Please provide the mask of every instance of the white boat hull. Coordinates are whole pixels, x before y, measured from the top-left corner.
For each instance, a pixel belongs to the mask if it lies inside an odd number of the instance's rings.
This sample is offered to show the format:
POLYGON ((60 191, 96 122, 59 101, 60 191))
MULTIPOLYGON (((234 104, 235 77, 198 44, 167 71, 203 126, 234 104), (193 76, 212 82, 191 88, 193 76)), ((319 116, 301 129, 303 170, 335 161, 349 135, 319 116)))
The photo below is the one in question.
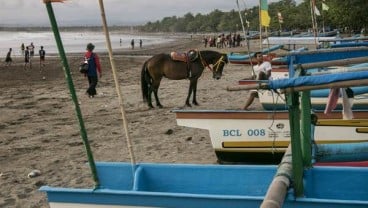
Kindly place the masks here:
MULTIPOLYGON (((182 126, 204 129, 208 130, 213 148, 217 154, 226 153, 248 153, 248 155, 255 155, 260 154, 260 157, 266 153, 284 153, 290 142, 290 127, 287 111, 278 111, 274 112, 270 111, 174 111, 176 114, 177 125, 182 126)), ((331 123, 333 125, 317 126, 315 128, 314 136, 316 144, 350 143, 363 142, 368 142, 368 135, 362 132, 358 133, 357 129, 362 125, 367 125, 368 121, 368 111, 354 112, 355 118, 359 119, 359 124, 345 125, 341 125, 337 123, 342 117, 341 112, 335 112, 328 116, 318 112, 319 121, 331 123)))

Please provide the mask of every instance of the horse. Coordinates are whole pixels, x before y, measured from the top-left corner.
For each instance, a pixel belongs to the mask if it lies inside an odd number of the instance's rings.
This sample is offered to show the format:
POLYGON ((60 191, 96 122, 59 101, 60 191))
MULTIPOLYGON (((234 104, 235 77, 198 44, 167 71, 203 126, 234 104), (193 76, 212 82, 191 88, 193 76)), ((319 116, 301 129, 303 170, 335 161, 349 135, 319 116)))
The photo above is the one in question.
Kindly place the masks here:
POLYGON ((188 94, 184 105, 191 107, 190 100, 191 95, 193 92, 193 97, 192 104, 199 105, 196 99, 197 83, 205 68, 208 67, 212 72, 213 78, 217 80, 221 78, 224 66, 228 63, 228 58, 226 54, 208 50, 201 51, 195 50, 191 50, 187 53, 184 53, 185 60, 179 61, 173 60, 172 55, 163 53, 152 56, 152 57, 143 63, 141 74, 141 88, 144 102, 147 103, 150 108, 153 108, 151 96, 153 91, 157 107, 163 108, 158 97, 158 91, 162 78, 165 77, 172 80, 190 79, 188 94))

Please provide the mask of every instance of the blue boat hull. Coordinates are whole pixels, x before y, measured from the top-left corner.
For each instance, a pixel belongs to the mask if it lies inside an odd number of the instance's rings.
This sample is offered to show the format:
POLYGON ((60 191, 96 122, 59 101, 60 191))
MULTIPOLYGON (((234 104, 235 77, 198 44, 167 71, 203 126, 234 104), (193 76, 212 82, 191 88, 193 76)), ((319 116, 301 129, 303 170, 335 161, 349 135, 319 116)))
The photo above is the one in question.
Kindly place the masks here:
MULTIPOLYGON (((151 207, 204 208, 255 207, 259 207, 276 172, 277 166, 269 165, 233 165, 229 166, 221 165, 164 164, 155 164, 143 163, 136 166, 133 178, 131 164, 125 163, 96 163, 101 186, 97 189, 82 189, 41 187, 41 191, 46 191, 50 205, 65 204, 74 204, 101 205, 124 207, 130 206, 151 207)), ((295 198, 291 188, 288 194, 283 207, 296 207, 300 208, 321 207, 347 208, 360 207, 368 207, 368 168, 340 167, 317 167, 304 171, 305 197, 295 198)))

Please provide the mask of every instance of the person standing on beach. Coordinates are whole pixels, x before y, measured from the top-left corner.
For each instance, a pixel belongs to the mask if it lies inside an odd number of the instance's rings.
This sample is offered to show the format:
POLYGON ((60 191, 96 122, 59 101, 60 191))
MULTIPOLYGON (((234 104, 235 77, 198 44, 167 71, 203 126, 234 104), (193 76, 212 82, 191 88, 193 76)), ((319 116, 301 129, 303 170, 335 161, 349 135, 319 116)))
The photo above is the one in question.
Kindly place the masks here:
POLYGON ((7 53, 5 60, 6 64, 6 66, 10 66, 12 62, 11 54, 12 50, 12 49, 11 47, 7 53))
POLYGON ((43 68, 45 65, 45 57, 46 53, 44 49, 43 50, 43 46, 41 46, 39 51, 40 61, 40 71, 42 66, 43 68))
POLYGON ((31 42, 31 43, 28 47, 29 52, 30 54, 30 58, 33 58, 34 54, 35 45, 34 47, 33 42, 31 42))
POLYGON ((140 44, 140 48, 142 48, 142 42, 143 44, 142 39, 140 39, 139 44, 140 44))
MULTIPOLYGON (((263 56, 262 52, 256 52, 254 55, 255 60, 256 58, 257 64, 253 66, 253 73, 252 78, 258 80, 266 80, 270 78, 271 77, 271 73, 272 67, 270 62, 266 61, 263 60, 263 56)), ((256 90, 251 90, 251 92, 250 96, 246 102, 245 106, 244 106, 243 110, 248 110, 248 108, 253 102, 256 97, 258 97, 258 91, 256 90)))
POLYGON ((25 46, 23 42, 21 45, 21 52, 22 56, 24 56, 25 46))
POLYGON ((32 65, 30 57, 30 52, 28 46, 27 46, 25 50, 24 57, 25 57, 25 61, 24 70, 28 69, 27 68, 27 65, 28 63, 31 70, 32 66, 32 65))
POLYGON ((132 39, 131 42, 131 49, 134 49, 134 39, 132 39))
POLYGON ((94 47, 95 47, 92 43, 88 43, 86 49, 87 50, 84 57, 85 61, 89 62, 88 63, 88 70, 86 74, 86 75, 88 79, 89 86, 86 92, 90 98, 92 98, 97 94, 96 89, 96 88, 98 81, 98 77, 102 78, 100 77, 102 76, 101 71, 101 67, 98 55, 95 53, 93 53, 94 47))

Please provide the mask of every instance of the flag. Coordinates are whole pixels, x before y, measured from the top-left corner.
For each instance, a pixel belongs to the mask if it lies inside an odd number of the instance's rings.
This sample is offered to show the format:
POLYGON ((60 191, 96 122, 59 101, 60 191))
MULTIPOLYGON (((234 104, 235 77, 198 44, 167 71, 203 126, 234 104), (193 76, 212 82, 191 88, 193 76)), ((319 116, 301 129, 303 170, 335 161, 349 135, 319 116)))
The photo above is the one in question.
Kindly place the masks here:
POLYGON ((283 23, 283 18, 281 12, 278 12, 277 14, 279 23, 283 23))
POLYGON ((260 13, 261 19, 261 25, 267 27, 269 27, 270 22, 270 18, 268 12, 268 7, 267 0, 260 0, 260 5, 261 15, 260 13))
POLYGON ((315 15, 320 16, 321 16, 321 14, 317 7, 318 6, 314 6, 314 11, 315 15))
POLYGON ((328 11, 329 9, 328 5, 322 2, 322 10, 328 11))

